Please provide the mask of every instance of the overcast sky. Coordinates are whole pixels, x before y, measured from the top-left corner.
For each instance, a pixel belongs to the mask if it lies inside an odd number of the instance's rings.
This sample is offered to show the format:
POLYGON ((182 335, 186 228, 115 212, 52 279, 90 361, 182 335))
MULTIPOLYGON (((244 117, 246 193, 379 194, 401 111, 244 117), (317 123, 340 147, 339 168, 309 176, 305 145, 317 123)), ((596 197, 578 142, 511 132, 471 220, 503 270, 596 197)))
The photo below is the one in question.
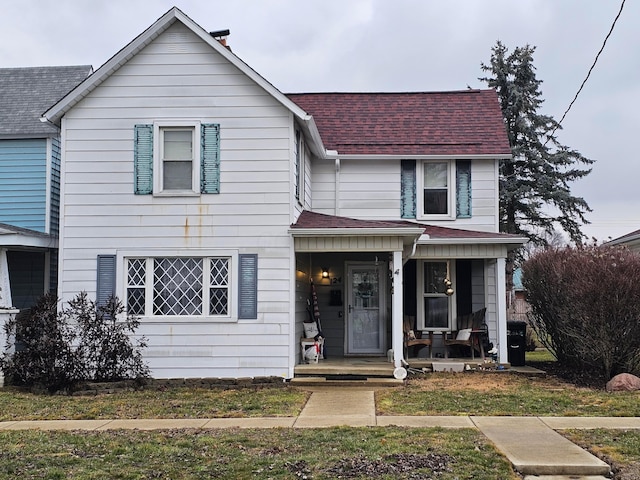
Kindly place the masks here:
MULTIPOLYGON (((0 67, 92 64, 95 70, 172 7, 176 6, 207 31, 231 29, 229 40, 232 51, 283 92, 342 91, 435 91, 487 87, 477 79, 483 75, 479 64, 489 62, 492 47, 499 39, 510 49, 528 44, 537 47, 534 62, 545 102, 540 112, 559 120, 582 83, 619 10, 623 0, 202 0, 2 0, 0 15, 0 67)), ((631 0, 626 3, 615 28, 587 84, 564 121, 559 141, 596 161, 592 174, 573 186, 573 193, 586 199, 594 211, 588 217, 593 224, 584 227, 583 232, 600 240, 617 237, 640 228, 640 167, 634 142, 640 133, 640 2, 631 0)))

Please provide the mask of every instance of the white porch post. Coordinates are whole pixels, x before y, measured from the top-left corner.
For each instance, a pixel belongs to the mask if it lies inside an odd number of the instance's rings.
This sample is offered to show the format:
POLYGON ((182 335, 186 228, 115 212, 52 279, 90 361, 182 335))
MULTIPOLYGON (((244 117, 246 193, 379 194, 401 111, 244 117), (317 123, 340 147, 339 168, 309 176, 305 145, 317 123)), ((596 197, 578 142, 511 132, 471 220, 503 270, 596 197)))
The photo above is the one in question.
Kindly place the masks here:
POLYGON ((5 307, 12 307, 12 299, 9 278, 8 264, 6 252, 6 249, 0 247, 0 308, 5 307))
POLYGON ((392 277, 393 281, 392 307, 392 344, 394 363, 395 367, 402 367, 403 351, 403 274, 402 251, 394 251, 393 254, 392 277))
MULTIPOLYGON (((12 308, 12 299, 9 278, 8 263, 6 253, 6 249, 0 247, 0 352, 4 352, 6 346, 7 340, 5 332, 5 323, 14 315, 19 311, 12 308)), ((4 386, 4 378, 3 373, 0 369, 0 387, 4 386)))
POLYGON ((505 364, 508 360, 507 325, 506 300, 506 258, 497 258, 496 267, 496 285, 497 303, 496 307, 497 321, 498 361, 505 364))

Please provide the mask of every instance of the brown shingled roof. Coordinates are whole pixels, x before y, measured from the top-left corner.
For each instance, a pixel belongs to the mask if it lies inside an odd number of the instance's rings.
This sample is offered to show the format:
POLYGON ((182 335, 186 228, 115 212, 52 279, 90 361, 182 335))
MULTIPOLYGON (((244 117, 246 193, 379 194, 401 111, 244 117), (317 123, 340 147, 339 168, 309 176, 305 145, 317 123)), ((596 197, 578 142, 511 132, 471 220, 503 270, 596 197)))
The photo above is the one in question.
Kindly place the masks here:
POLYGON ((489 239, 509 241, 517 241, 521 237, 514 235, 501 233, 476 231, 430 225, 402 220, 364 220, 345 217, 322 214, 305 210, 300 215, 297 222, 291 225, 291 229, 345 229, 406 228, 424 228, 424 233, 432 239, 489 239))
POLYGON ((391 93, 307 93, 286 95, 314 118, 326 148, 342 154, 365 155, 510 155, 510 149, 502 114, 496 92, 492 90, 466 90, 451 92, 391 93))

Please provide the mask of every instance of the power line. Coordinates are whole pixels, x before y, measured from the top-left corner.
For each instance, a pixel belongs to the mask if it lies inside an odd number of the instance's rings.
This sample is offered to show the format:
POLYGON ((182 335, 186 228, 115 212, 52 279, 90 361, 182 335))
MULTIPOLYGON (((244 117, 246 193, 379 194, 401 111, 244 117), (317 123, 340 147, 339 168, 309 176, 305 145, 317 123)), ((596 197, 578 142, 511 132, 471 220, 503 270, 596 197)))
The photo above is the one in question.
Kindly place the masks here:
POLYGON ((603 51, 608 40, 612 33, 619 18, 621 14, 626 0, 622 0, 622 2, 618 13, 613 22, 609 31, 604 40, 602 45, 595 58, 586 76, 576 94, 554 129, 553 129, 548 138, 551 138, 562 122, 574 104, 589 78, 598 60, 600 55, 603 51))

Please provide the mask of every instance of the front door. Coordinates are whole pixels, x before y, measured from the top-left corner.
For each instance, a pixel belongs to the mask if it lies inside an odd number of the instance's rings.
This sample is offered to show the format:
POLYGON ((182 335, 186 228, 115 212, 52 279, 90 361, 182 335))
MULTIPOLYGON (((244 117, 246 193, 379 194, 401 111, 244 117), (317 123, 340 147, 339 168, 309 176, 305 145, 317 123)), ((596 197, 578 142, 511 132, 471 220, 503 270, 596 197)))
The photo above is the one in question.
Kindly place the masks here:
POLYGON ((347 263, 347 273, 346 338, 346 355, 380 355, 384 353, 386 346, 385 329, 386 271, 386 264, 378 262, 375 263, 347 263))

